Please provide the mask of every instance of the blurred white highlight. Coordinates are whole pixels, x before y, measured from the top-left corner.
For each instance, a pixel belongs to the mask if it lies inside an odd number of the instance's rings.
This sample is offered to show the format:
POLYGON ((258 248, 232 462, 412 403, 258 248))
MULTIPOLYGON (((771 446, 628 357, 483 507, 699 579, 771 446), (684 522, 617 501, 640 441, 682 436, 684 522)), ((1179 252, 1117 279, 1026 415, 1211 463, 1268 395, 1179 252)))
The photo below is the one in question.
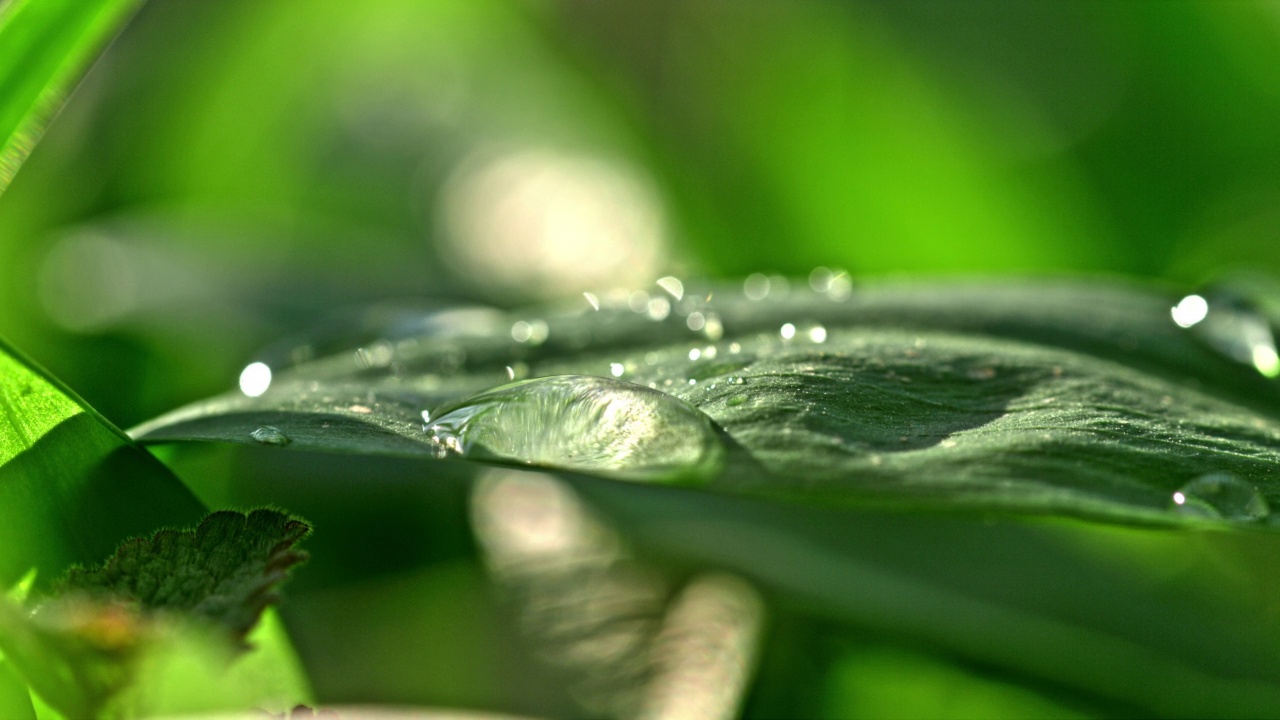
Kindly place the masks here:
POLYGON ((1171 309, 1171 314, 1175 323, 1183 328, 1188 328, 1204 320, 1208 313, 1209 308, 1206 299, 1199 295, 1192 294, 1185 297, 1171 309))
POLYGON ((638 716, 644 720, 729 720, 737 716, 744 692, 753 671, 763 617, 763 603, 752 587, 731 575, 708 574, 696 578, 672 603, 651 651, 655 667, 638 716))
POLYGON ((263 394, 269 387, 272 381, 272 372, 269 366, 261 362, 253 362, 244 368, 239 377, 239 386, 242 393, 250 397, 257 397, 263 394))
POLYGON ((664 213, 656 193, 638 171, 615 160, 543 149, 527 149, 499 154, 483 153, 463 162, 443 188, 440 211, 444 227, 443 250, 450 263, 468 279, 495 293, 547 297, 582 292, 588 288, 637 285, 652 277, 665 261, 664 213))

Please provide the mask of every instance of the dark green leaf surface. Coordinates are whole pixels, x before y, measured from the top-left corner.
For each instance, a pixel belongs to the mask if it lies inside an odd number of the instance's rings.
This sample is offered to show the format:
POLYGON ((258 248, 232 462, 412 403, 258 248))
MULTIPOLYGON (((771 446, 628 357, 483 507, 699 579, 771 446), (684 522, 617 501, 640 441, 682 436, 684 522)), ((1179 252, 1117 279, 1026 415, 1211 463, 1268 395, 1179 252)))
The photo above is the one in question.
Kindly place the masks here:
POLYGON ((1272 505, 1280 502, 1280 483, 1272 471, 1280 457, 1280 391, 1256 371, 1215 352, 1172 323, 1168 310, 1178 295, 1116 283, 1058 281, 877 286, 839 297, 808 291, 752 302, 734 288, 688 294, 662 319, 627 310, 627 299, 583 312, 494 314, 481 332, 437 331, 431 336, 400 338, 278 370, 269 390, 255 398, 235 391, 177 411, 132 431, 142 441, 207 440, 255 443, 254 431, 267 425, 294 448, 409 455, 442 455, 423 419, 516 376, 594 375, 659 389, 705 413, 721 431, 731 460, 708 487, 722 492, 836 504, 879 504, 1080 515, 1129 521, 1178 522, 1188 517, 1169 510, 1175 490, 1207 473, 1229 473, 1272 505), (695 313, 724 329, 722 334, 691 330, 695 313), (544 343, 516 342, 529 327, 546 330, 544 343))
POLYGON ((12 0, 0 9, 0 194, 4 191, 42 133, 47 122, 58 109, 83 70, 136 6, 140 0, 12 0))
POLYGON ((200 503, 168 469, 38 369, 0 342, 0 584, 7 586, 36 567, 38 583, 49 583, 71 564, 95 562, 108 555, 126 538, 153 532, 157 527, 194 524, 205 513, 200 503))
POLYGON ((57 590, 68 595, 81 593, 104 602, 121 601, 150 612, 175 612, 221 626, 241 639, 256 623, 264 609, 278 598, 273 589, 285 579, 290 568, 306 559, 306 554, 292 547, 311 531, 306 523, 273 510, 260 509, 247 514, 231 511, 212 512, 197 528, 186 530, 161 530, 149 538, 136 538, 124 542, 112 557, 98 567, 72 569, 57 590))

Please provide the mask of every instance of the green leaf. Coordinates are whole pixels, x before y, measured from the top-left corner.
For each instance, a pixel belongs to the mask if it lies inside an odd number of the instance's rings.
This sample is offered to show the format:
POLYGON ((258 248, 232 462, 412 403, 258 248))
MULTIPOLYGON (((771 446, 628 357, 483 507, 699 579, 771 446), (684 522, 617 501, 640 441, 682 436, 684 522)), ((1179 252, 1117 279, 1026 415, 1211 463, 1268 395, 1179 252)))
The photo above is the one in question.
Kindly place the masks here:
POLYGON ((849 651, 840 658, 829 679, 824 717, 922 718, 927 717, 939 720, 957 720, 964 718, 1016 719, 1021 718, 1084 718, 1090 715, 1062 705, 1000 677, 986 677, 981 673, 920 654, 887 648, 872 648, 849 651))
POLYGON ((0 659, 0 716, 17 720, 35 720, 36 716, 31 700, 29 691, 25 682, 8 661, 0 659))
POLYGON ((311 699, 298 662, 285 639, 282 624, 271 614, 249 636, 254 646, 248 653, 228 639, 224 631, 176 614, 140 613, 137 608, 116 602, 99 602, 80 595, 53 599, 30 613, 7 601, 0 601, 0 645, 25 684, 38 694, 38 699, 65 717, 134 717, 158 714, 271 707, 276 712, 311 699))
MULTIPOLYGON (((726 287, 683 291, 667 315, 642 302, 634 313, 625 294, 596 311, 493 313, 452 324, 434 319, 429 336, 387 333, 381 341, 292 367, 277 364, 267 390, 254 386, 203 401, 134 429, 143 441, 210 440, 363 453, 467 457, 631 479, 658 480, 619 460, 611 465, 581 459, 624 456, 643 434, 560 432, 559 428, 595 424, 602 408, 622 408, 638 386, 661 390, 673 405, 706 415, 728 453, 721 472, 710 478, 694 473, 684 478, 719 492, 807 502, 1066 514, 1129 522, 1202 523, 1194 511, 1249 523, 1280 501, 1280 482, 1272 471, 1280 457, 1280 388, 1249 367, 1224 355, 1172 323, 1169 312, 1179 295, 1149 288, 1102 282, 888 284, 847 293, 805 291, 753 301, 726 287), (1229 474, 1231 487, 1213 486, 1205 507, 1176 506, 1175 493, 1205 475, 1229 474), (484 394, 509 379, 560 376, 588 376, 573 393, 573 380, 542 381, 484 394), (540 418, 514 409, 516 399, 547 391, 540 418), (472 426, 473 448, 454 422, 460 408, 472 426), (1238 509, 1220 500, 1238 489, 1246 501, 1238 509), (490 412, 493 397, 505 398, 504 412, 490 412)), ((664 426, 663 413, 653 410, 648 421, 664 426)))
POLYGON ((134 538, 123 543, 111 558, 94 568, 72 568, 56 591, 65 595, 83 594, 102 602, 124 602, 148 612, 171 612, 222 627, 239 640, 255 625, 264 609, 279 599, 273 589, 286 578, 290 568, 306 559, 306 554, 292 547, 311 532, 308 524, 274 510, 260 509, 247 514, 222 510, 211 514, 196 528, 188 530, 161 530, 148 538, 134 538))
POLYGON ((159 527, 194 524, 206 513, 200 503, 165 467, 38 368, 0 341, 0 585, 8 586, 35 568, 38 582, 48 584, 72 564, 96 562, 110 554, 125 538, 150 533, 159 527))
POLYGON ((138 4, 140 0, 11 0, 0 12, 0 194, 4 191, 39 139, 47 123, 60 107, 83 71, 138 4))
POLYGON ((34 615, 7 600, 0 601, 0 648, 29 686, 47 702, 68 717, 95 717, 105 704, 132 680, 138 655, 156 631, 142 622, 136 613, 118 604, 98 604, 79 598, 60 598, 46 604, 34 615))
POLYGON ((279 651, 287 646, 277 625, 264 629, 267 651, 255 653, 252 674, 223 678, 235 654, 268 605, 278 599, 273 588, 285 578, 289 568, 306 558, 292 546, 309 532, 308 525, 273 510, 257 510, 248 514, 226 511, 210 514, 197 528, 185 531, 161 530, 149 538, 126 540, 109 560, 92 569, 73 568, 51 596, 30 615, 8 600, 0 606, 0 648, 35 691, 69 717, 97 715, 108 706, 154 709, 241 707, 214 702, 240 696, 259 698, 264 690, 298 699, 296 678, 287 677, 291 662, 279 651), (194 706, 183 705, 192 698, 204 698, 194 706), (271 657, 276 663, 263 663, 262 657, 271 657))

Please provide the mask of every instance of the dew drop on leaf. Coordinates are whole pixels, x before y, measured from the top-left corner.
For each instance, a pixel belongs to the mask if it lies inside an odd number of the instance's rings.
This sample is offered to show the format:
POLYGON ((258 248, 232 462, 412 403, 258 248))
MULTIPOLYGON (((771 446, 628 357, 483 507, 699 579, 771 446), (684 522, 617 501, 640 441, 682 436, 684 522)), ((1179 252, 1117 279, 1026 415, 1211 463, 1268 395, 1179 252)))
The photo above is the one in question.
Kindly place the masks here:
POLYGON ((1187 330, 1194 337, 1217 352, 1254 369, 1267 378, 1280 377, 1280 356, 1271 319, 1260 308, 1260 304, 1247 286, 1235 287, 1225 284, 1183 297, 1171 309, 1171 316, 1175 324, 1187 330))
POLYGON ((288 444, 292 441, 286 434, 279 429, 271 426, 262 426, 251 432, 250 435, 255 441, 262 444, 276 446, 283 446, 288 444))
POLYGON ((1228 473, 1211 473, 1199 477, 1185 484, 1172 494, 1170 506, 1176 513, 1192 516, 1239 521, 1258 521, 1267 518, 1270 513, 1267 501, 1255 486, 1228 473))
POLYGON ((440 413, 426 431, 440 456, 503 461, 591 473, 603 473, 626 479, 654 482, 710 481, 722 466, 725 451, 708 416, 667 393, 613 379, 587 376, 557 376, 511 383, 475 396, 440 413))

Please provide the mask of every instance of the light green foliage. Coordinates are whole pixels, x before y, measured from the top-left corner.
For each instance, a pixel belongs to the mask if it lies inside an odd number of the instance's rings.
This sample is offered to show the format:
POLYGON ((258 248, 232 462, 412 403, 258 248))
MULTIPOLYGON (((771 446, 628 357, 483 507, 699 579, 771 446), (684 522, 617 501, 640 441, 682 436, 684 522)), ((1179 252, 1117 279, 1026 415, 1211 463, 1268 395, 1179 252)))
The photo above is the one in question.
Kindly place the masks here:
POLYGON ((167 468, 28 362, 0 343, 0 490, 0 584, 9 585, 34 568, 38 569, 37 582, 49 583, 71 564, 93 562, 109 554, 123 538, 151 532, 157 527, 195 523, 204 513, 201 505, 167 468))
POLYGON ((81 72, 118 28, 122 21, 138 4, 138 0, 12 0, 0 9, 0 193, 5 189, 42 134, 45 124, 58 109, 81 72))
POLYGON ((7 600, 0 607, 0 651, 37 694, 67 717, 87 717, 106 713, 126 716, 176 705, 193 709, 242 708, 257 700, 279 696, 294 701, 305 698, 305 688, 292 668, 279 626, 269 622, 261 637, 266 649, 250 654, 270 658, 271 663, 251 662, 257 671, 224 677, 266 607, 278 598, 273 589, 305 555, 292 547, 310 530, 305 524, 270 509, 246 514, 224 511, 211 514, 199 527, 187 531, 161 530, 149 538, 128 539, 101 567, 71 570, 54 595, 37 604, 33 613, 7 600))

